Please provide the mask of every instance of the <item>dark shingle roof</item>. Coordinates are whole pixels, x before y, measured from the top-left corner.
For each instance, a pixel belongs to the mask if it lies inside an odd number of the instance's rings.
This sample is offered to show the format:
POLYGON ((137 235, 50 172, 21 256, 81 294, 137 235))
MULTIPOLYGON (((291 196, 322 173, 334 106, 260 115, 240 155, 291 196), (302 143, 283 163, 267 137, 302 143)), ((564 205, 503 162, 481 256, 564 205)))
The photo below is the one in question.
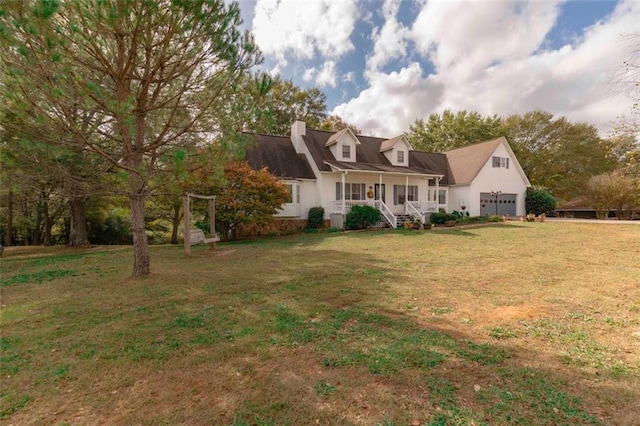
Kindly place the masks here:
POLYGON ((314 179, 316 178, 311 168, 304 155, 296 153, 290 138, 286 137, 251 134, 253 142, 247 151, 245 158, 252 168, 258 170, 266 166, 270 173, 281 178, 287 178, 314 179))
MULTIPOLYGON (((374 171, 395 173, 447 175, 446 158, 435 160, 431 162, 425 161, 421 162, 412 160, 416 151, 410 151, 409 160, 409 166, 394 166, 380 149, 386 139, 359 135, 356 136, 361 143, 356 150, 356 162, 344 162, 336 161, 329 147, 324 146, 334 133, 314 130, 307 130, 304 139, 314 161, 320 171, 331 171, 330 165, 346 170, 353 170, 374 171), (428 164, 440 167, 438 168, 424 167, 428 164)), ((428 155, 433 155, 428 153, 422 153, 428 155)))
MULTIPOLYGON (((495 150, 499 144, 507 141, 503 137, 442 153, 433 153, 421 151, 409 151, 409 166, 394 166, 380 149, 384 146, 390 144, 398 138, 388 139, 359 135, 355 136, 361 143, 356 150, 356 162, 336 161, 327 142, 338 139, 336 133, 316 130, 307 130, 306 134, 302 136, 311 155, 311 159, 320 171, 332 172, 332 167, 342 170, 355 170, 392 173, 442 175, 440 183, 446 185, 465 184, 472 181, 495 150)), ((292 178, 315 179, 312 168, 303 154, 297 154, 289 137, 258 135, 253 134, 253 145, 247 150, 246 159, 255 170, 266 166, 271 173, 282 178, 292 178)))

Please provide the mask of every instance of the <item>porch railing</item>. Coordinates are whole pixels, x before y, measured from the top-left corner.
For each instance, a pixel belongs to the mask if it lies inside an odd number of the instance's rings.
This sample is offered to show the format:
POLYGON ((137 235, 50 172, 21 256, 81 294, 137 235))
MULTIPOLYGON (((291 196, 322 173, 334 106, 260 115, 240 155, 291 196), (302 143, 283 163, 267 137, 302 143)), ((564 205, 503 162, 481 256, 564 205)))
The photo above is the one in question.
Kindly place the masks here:
POLYGON ((408 204, 409 205, 413 207, 421 213, 421 214, 435 212, 438 210, 437 207, 437 203, 434 201, 409 201, 408 204))
POLYGON ((396 217, 382 200, 376 200, 375 203, 376 203, 375 207, 379 210, 380 210, 383 216, 389 225, 390 227, 395 228, 397 227, 397 221, 396 217))
POLYGON ((396 227, 397 225, 396 217, 384 202, 380 200, 344 200, 344 213, 342 209, 343 204, 343 200, 336 200, 331 203, 333 213, 342 213, 346 214, 350 211, 353 206, 360 205, 367 205, 375 208, 380 210, 385 220, 392 227, 396 227))
POLYGON ((414 219, 418 219, 423 225, 425 222, 425 215, 412 204, 412 202, 408 202, 407 204, 406 202, 406 210, 407 214, 411 215, 414 219))
POLYGON ((345 214, 349 212, 353 206, 358 205, 366 205, 377 208, 376 204, 377 200, 344 200, 345 211, 342 210, 343 202, 342 200, 336 200, 332 202, 332 211, 335 213, 343 213, 345 214))

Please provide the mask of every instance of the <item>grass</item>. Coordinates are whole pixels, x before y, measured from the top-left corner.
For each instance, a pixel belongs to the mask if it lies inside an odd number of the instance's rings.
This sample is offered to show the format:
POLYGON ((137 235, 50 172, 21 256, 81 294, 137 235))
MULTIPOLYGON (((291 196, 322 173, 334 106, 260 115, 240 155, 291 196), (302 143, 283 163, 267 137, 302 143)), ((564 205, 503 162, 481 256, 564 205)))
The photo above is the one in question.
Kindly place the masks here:
POLYGON ((130 278, 131 248, 8 248, 1 261, 0 418, 10 424, 222 424, 245 425, 340 424, 406 425, 417 419, 422 425, 567 424, 634 424, 640 398, 640 287, 640 229, 634 225, 600 227, 591 224, 525 223, 462 229, 308 234, 223 244, 215 251, 196 246, 187 260, 179 247, 152 247, 152 276, 142 279, 130 278))

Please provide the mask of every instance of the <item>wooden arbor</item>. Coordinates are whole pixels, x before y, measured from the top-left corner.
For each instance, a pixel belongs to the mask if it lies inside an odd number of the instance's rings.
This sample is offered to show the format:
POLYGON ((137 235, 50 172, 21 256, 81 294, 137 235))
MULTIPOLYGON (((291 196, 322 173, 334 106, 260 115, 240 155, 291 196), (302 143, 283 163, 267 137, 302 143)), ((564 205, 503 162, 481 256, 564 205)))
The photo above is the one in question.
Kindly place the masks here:
POLYGON ((183 197, 183 203, 184 217, 183 222, 184 248, 186 256, 190 256, 190 249, 193 244, 211 244, 212 249, 215 248, 215 243, 220 240, 215 231, 215 196, 209 196, 187 193, 183 197), (206 238, 201 230, 191 230, 191 225, 190 198, 207 199, 208 201, 209 213, 209 221, 210 237, 206 238))

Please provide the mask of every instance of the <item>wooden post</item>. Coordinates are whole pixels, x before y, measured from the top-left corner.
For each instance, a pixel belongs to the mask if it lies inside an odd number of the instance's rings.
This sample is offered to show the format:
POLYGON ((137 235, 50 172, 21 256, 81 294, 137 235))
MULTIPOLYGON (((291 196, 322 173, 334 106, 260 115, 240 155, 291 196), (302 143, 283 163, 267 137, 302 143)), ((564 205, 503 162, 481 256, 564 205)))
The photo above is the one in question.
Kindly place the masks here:
POLYGON ((190 209, 189 194, 183 195, 183 210, 184 212, 183 217, 184 217, 183 221, 184 247, 185 255, 190 257, 190 209))
MULTIPOLYGON (((210 237, 212 238, 216 237, 215 222, 215 196, 211 197, 213 198, 209 198, 209 217, 210 233, 210 237)), ((215 249, 216 247, 216 243, 214 240, 211 245, 211 249, 215 249)))

